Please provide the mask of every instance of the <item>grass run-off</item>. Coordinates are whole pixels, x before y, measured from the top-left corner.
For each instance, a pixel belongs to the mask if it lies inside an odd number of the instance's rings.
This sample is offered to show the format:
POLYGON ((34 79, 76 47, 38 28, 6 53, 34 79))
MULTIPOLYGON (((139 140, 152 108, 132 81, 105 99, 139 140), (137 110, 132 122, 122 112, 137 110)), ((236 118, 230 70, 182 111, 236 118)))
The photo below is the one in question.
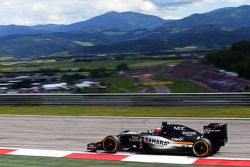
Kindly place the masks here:
POLYGON ((0 70, 3 71, 21 70, 25 70, 44 69, 70 68, 83 68, 89 70, 97 69, 100 68, 104 68, 110 70, 115 70, 118 65, 122 63, 126 63, 129 67, 131 69, 138 69, 143 68, 156 67, 160 65, 176 63, 183 61, 184 60, 175 59, 177 60, 105 60, 101 61, 85 62, 77 61, 79 62, 66 61, 46 62, 47 63, 28 62, 23 64, 11 65, 0 66, 0 70))
POLYGON ((134 117, 138 116, 143 117, 231 117, 250 118, 250 107, 242 107, 234 108, 230 107, 226 108, 216 107, 140 107, 118 106, 113 107, 109 106, 1 106, 0 114, 17 115, 46 115, 69 116, 123 116, 134 117))
MULTIPOLYGON (((55 158, 41 157, 34 157, 22 156, 4 155, 0 155, 0 166, 3 167, 156 167, 154 166, 161 167, 195 167, 191 165, 174 165, 166 164, 146 163, 135 163, 129 162, 109 161, 92 161, 88 160, 72 159, 55 158)), ((194 166, 197 167, 199 166, 194 166)))

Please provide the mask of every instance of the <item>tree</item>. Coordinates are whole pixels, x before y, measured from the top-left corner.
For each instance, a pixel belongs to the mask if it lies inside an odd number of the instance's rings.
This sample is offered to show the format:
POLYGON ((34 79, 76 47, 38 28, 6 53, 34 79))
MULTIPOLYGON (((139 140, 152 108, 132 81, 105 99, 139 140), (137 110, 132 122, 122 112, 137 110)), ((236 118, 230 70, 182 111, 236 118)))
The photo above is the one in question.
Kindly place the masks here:
POLYGON ((238 73, 241 77, 249 78, 250 80, 250 41, 244 41, 233 44, 230 49, 218 51, 207 55, 204 59, 212 63, 216 66, 220 68, 223 68, 230 71, 234 71, 238 73))
POLYGON ((116 67, 116 71, 125 71, 129 70, 129 68, 127 64, 126 63, 122 63, 120 64, 116 67))
POLYGON ((96 78, 100 78, 109 76, 109 74, 105 68, 99 68, 97 69, 91 70, 90 73, 90 77, 96 78))

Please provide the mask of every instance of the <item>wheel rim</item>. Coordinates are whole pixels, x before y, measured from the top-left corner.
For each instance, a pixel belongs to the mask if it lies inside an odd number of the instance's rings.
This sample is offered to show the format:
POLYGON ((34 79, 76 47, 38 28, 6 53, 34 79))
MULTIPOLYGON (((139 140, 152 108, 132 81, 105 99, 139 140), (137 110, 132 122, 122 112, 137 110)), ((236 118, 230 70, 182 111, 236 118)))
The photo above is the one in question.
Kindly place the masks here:
POLYGON ((199 141, 195 143, 193 149, 194 152, 196 156, 207 156, 209 152, 209 148, 208 144, 204 141, 199 141))
POLYGON ((117 143, 115 139, 111 138, 106 138, 104 141, 104 150, 108 152, 115 152, 117 148, 117 143))

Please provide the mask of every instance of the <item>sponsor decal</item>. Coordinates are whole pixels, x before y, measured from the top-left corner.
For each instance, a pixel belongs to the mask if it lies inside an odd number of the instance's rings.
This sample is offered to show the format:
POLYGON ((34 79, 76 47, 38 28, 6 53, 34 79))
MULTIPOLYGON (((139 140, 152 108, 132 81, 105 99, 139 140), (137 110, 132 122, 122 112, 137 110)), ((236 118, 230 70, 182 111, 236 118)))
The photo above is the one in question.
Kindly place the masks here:
POLYGON ((192 136, 197 134, 195 131, 191 132, 186 131, 182 132, 183 135, 188 136, 192 136))
POLYGON ((219 129, 215 130, 217 129, 213 129, 207 128, 208 129, 204 129, 204 133, 210 134, 212 131, 212 133, 217 132, 217 133, 222 131, 219 129))
POLYGON ((171 81, 167 81, 165 82, 144 82, 143 85, 170 85, 175 84, 175 83, 171 81))
POLYGON ((174 130, 183 131, 185 130, 185 127, 181 126, 174 126, 174 130))
POLYGON ((129 141, 132 142, 140 142, 140 138, 137 136, 131 136, 131 138, 129 138, 129 141))
POLYGON ((155 138, 144 137, 144 142, 147 143, 158 145, 166 146, 171 142, 168 141, 155 138))
POLYGON ((182 137, 178 138, 171 138, 171 140, 176 141, 183 141, 185 139, 182 137))

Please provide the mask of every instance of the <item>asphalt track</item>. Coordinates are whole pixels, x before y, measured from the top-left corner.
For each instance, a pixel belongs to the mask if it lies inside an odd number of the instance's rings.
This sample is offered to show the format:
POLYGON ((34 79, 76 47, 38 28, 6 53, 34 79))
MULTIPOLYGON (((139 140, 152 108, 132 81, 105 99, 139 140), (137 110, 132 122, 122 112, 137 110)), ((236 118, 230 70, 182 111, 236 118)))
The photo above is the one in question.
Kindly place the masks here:
POLYGON ((0 147, 10 147, 21 148, 42 149, 61 150, 74 151, 85 151, 87 143, 98 141, 107 135, 114 134, 122 130, 145 131, 155 127, 159 127, 162 121, 167 121, 170 123, 177 123, 184 124, 199 131, 202 131, 202 125, 205 125, 211 122, 217 122, 228 123, 229 135, 229 143, 224 147, 221 150, 215 157, 242 158, 250 158, 250 120, 244 119, 207 119, 173 118, 115 118, 81 117, 67 117, 45 116, 0 116, 0 147))

